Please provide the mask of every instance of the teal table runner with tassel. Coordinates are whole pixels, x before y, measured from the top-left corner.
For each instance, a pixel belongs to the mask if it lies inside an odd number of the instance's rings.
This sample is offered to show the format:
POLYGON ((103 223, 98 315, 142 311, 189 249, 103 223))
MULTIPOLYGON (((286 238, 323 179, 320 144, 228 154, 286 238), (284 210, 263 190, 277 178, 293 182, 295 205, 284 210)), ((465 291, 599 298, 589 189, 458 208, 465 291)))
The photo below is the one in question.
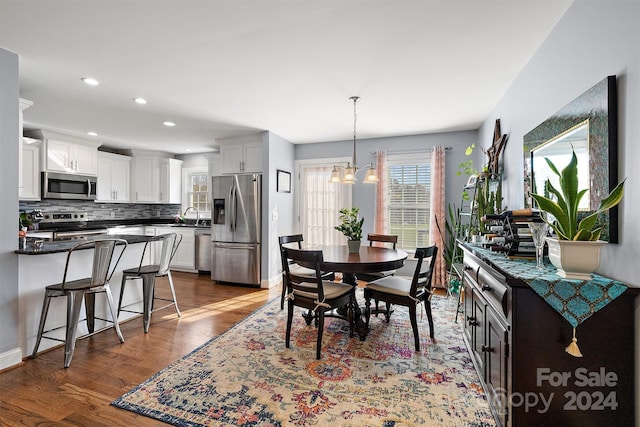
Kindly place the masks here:
POLYGON ((545 263, 543 271, 537 270, 535 260, 508 259, 504 254, 495 252, 479 247, 472 247, 474 251, 513 277, 524 281, 554 309, 564 317, 573 327, 573 338, 566 351, 576 357, 583 357, 577 345, 576 328, 588 318, 611 302, 627 290, 627 286, 618 281, 598 275, 594 273, 591 280, 575 280, 562 278, 556 274, 556 268, 549 263, 545 263))

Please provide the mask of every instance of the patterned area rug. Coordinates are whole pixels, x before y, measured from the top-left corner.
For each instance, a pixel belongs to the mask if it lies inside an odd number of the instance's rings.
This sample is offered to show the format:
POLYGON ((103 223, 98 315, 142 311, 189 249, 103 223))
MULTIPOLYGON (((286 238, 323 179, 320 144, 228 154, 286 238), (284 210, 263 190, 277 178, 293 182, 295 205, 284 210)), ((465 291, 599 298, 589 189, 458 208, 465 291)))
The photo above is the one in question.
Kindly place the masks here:
POLYGON ((416 354, 407 309, 395 306, 389 325, 382 316, 371 318, 371 331, 365 341, 349 337, 346 321, 326 318, 321 360, 315 360, 316 330, 301 319, 302 309, 295 309, 291 349, 285 349, 286 310, 279 310, 279 301, 273 301, 220 336, 211 340, 116 400, 112 405, 178 426, 426 426, 495 426, 494 422, 476 373, 462 340, 459 324, 454 324, 455 302, 443 297, 433 297, 433 307, 436 341, 429 339, 426 315, 419 321, 422 351, 416 354))

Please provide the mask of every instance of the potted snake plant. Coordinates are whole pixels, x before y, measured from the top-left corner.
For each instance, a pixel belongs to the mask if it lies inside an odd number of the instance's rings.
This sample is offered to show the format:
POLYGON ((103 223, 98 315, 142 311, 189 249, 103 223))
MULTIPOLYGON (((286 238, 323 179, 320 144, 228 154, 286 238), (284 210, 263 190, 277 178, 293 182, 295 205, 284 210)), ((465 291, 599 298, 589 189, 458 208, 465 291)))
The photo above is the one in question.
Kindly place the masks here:
POLYGON ((615 206, 622 200, 624 188, 624 180, 613 189, 610 194, 603 198, 595 211, 580 220, 578 207, 581 199, 586 193, 587 189, 578 190, 578 163, 576 155, 572 151, 572 158, 568 165, 560 172, 547 157, 545 160, 553 173, 559 177, 559 188, 555 188, 547 178, 544 186, 550 197, 537 194, 531 195, 538 205, 543 214, 543 218, 554 232, 557 237, 546 237, 549 248, 549 258, 551 262, 558 270, 558 275, 565 278, 587 280, 591 279, 591 273, 599 268, 600 258, 600 248, 608 242, 599 240, 602 227, 597 223, 599 214, 606 211, 615 206), (552 220, 549 215, 553 216, 552 220))
POLYGON ((343 208, 339 210, 340 215, 339 218, 342 223, 334 227, 337 230, 343 233, 348 239, 347 243, 349 248, 349 253, 355 253, 359 252, 362 236, 362 229, 364 218, 359 218, 359 208, 353 207, 355 208, 343 208))

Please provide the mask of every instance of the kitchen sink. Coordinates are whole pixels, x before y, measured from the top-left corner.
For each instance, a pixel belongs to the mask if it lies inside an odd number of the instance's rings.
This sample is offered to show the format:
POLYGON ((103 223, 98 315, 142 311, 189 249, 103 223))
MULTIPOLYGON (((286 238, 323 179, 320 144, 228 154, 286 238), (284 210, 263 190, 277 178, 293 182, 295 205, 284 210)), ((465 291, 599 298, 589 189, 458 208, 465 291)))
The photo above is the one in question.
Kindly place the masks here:
POLYGON ((171 224, 171 227, 177 227, 196 228, 212 228, 208 225, 198 225, 181 223, 176 223, 178 224, 171 224))

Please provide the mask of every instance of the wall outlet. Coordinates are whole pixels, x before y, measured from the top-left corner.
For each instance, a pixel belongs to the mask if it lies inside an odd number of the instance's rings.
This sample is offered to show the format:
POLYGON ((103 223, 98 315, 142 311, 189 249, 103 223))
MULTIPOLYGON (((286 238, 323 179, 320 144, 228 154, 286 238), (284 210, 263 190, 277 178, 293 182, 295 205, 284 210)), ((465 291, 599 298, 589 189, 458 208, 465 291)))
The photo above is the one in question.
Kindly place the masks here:
POLYGON ((160 210, 154 210, 154 216, 156 217, 160 217, 160 210))
POLYGON ((116 214, 115 216, 115 211, 113 210, 111 210, 110 213, 111 218, 115 218, 116 214))

